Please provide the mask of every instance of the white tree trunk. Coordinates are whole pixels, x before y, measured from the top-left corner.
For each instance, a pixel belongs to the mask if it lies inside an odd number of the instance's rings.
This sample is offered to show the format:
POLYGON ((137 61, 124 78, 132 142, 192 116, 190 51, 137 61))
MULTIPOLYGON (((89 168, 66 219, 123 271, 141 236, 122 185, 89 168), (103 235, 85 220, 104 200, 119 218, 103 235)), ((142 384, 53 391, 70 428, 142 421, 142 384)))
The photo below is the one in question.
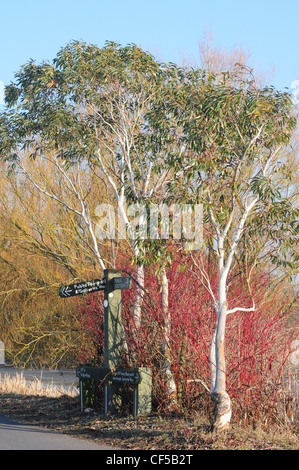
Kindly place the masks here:
MULTIPOLYGON (((229 426, 231 418, 231 401, 226 389, 225 339, 225 334, 226 318, 228 314, 238 310, 247 311, 251 311, 255 309, 254 305, 250 309, 242 308, 236 308, 228 311, 227 300, 227 293, 226 291, 228 274, 230 270, 233 258, 237 249, 240 238, 249 213, 258 201, 258 195, 250 202, 246 203, 242 214, 238 222, 234 238, 230 245, 229 250, 225 260, 225 255, 224 244, 233 220, 235 207, 233 203, 231 212, 227 222, 223 230, 220 230, 213 213, 209 208, 210 219, 216 231, 218 248, 217 252, 218 256, 218 301, 216 302, 217 320, 217 325, 216 330, 213 336, 210 352, 211 374, 211 398, 215 405, 213 425, 213 430, 223 430, 229 426)), ((270 156, 264 170, 270 161, 270 156)))
POLYGON ((231 402, 226 390, 226 373, 225 350, 225 331, 227 312, 226 283, 227 275, 223 267, 222 259, 220 257, 219 264, 218 304, 217 319, 217 325, 212 340, 210 355, 211 367, 211 399, 215 404, 213 424, 213 430, 217 431, 226 429, 229 426, 231 418, 231 402))
POLYGON ((163 340, 163 352, 164 358, 163 371, 164 371, 167 389, 168 403, 168 408, 176 406, 177 402, 177 389, 176 385, 171 368, 171 353, 170 348, 171 326, 171 319, 169 309, 169 287, 168 280, 165 268, 163 266, 161 274, 162 301, 162 306, 164 317, 163 340))
POLYGON ((210 366, 211 382, 210 393, 212 394, 215 388, 216 380, 216 332, 217 328, 215 328, 213 334, 211 342, 210 353, 210 366))
MULTIPOLYGON (((132 316, 137 331, 137 333, 141 326, 142 309, 144 294, 144 265, 139 265, 141 266, 136 265, 135 272, 136 288, 135 299, 134 299, 132 316)), ((132 239, 132 245, 134 252, 135 257, 138 257, 139 252, 138 247, 134 246, 134 240, 132 237, 132 228, 129 221, 127 213, 127 208, 123 189, 120 195, 116 194, 118 202, 118 221, 120 234, 120 238, 126 239, 127 235, 132 239)), ((141 216, 140 224, 142 225, 143 221, 141 216)))
POLYGON ((141 323, 142 309, 144 294, 144 266, 142 265, 140 266, 136 266, 136 271, 135 269, 136 277, 136 292, 133 307, 133 320, 138 333, 139 329, 140 331, 141 323))

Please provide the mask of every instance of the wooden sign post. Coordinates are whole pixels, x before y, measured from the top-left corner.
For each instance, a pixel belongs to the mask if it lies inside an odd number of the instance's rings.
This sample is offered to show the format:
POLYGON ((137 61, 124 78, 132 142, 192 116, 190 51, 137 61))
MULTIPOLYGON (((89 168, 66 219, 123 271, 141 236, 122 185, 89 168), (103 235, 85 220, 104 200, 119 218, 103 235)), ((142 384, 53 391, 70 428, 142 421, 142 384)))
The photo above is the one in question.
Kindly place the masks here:
MULTIPOLYGON (((115 280, 121 273, 117 270, 110 270, 105 270, 104 274, 106 281, 106 288, 104 292, 104 367, 108 369, 114 370, 120 367, 120 360, 122 344, 122 331, 121 308, 121 290, 113 288, 115 280)), ((121 405, 117 392, 119 388, 119 384, 106 381, 105 384, 105 415, 108 412, 115 412, 121 405)))
POLYGON ((147 368, 138 368, 131 371, 120 370, 120 363, 122 344, 121 296, 121 290, 131 288, 131 277, 121 277, 121 271, 112 269, 104 270, 104 279, 98 279, 60 287, 59 294, 62 298, 67 298, 78 295, 104 290, 104 368, 92 367, 86 365, 82 365, 77 368, 77 376, 80 380, 81 409, 84 410, 84 382, 93 381, 104 381, 105 414, 118 411, 121 404, 117 391, 122 383, 128 383, 134 386, 133 409, 133 415, 151 413, 151 396, 152 380, 151 369, 147 368))

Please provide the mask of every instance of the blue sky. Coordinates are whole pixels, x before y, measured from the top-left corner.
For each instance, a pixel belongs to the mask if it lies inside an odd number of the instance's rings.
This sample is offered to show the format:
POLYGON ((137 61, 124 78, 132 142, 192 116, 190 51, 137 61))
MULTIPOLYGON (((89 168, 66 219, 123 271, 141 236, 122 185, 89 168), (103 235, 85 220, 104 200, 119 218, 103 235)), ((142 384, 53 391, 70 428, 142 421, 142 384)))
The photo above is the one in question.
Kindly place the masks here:
POLYGON ((51 61, 62 47, 71 40, 77 39, 103 46, 106 40, 112 40, 123 45, 134 43, 151 52, 161 60, 180 63, 183 56, 198 62, 198 42, 203 39, 205 31, 212 31, 215 46, 229 50, 236 46, 251 51, 250 65, 266 72, 275 67, 275 74, 270 83, 279 89, 290 88, 297 79, 299 89, 299 0, 243 0, 243 2, 232 0, 143 0, 18 0, 11 1, 0 0, 0 81, 6 85, 10 83, 21 66, 31 58, 39 62, 45 60, 51 61))

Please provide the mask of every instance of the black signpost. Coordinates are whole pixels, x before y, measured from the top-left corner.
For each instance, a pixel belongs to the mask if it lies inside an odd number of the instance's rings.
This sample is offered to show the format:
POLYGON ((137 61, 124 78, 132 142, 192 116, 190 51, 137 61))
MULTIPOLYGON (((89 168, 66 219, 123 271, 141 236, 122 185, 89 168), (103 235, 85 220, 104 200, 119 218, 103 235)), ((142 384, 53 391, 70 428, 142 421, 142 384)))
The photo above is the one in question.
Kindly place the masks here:
MULTIPOLYGON (((107 276, 102 279, 97 279, 90 281, 81 282, 73 284, 60 287, 58 292, 59 296, 63 298, 67 298, 88 293, 96 292, 101 290, 105 290, 108 286, 112 290, 118 290, 129 289, 131 286, 131 277, 115 277, 110 280, 110 285, 108 282, 109 273, 107 273, 107 276)), ((110 272, 113 270, 109 270, 110 272)))
POLYGON ((151 411, 151 392, 152 382, 151 369, 145 368, 139 368, 132 370, 124 370, 120 369, 120 359, 122 344, 121 309, 121 290, 131 288, 131 278, 122 276, 120 270, 104 270, 104 278, 95 280, 77 283, 60 287, 59 292, 59 296, 63 298, 68 298, 79 295, 91 293, 104 290, 104 368, 94 367, 84 364, 79 366, 76 372, 80 382, 81 409, 84 410, 84 384, 95 381, 98 383, 103 381, 105 393, 105 415, 110 411, 115 412, 120 406, 119 400, 116 393, 121 383, 125 383, 133 385, 133 413, 135 417, 138 414, 149 414, 151 411))
POLYGON ((105 278, 103 279, 96 279, 92 281, 82 282, 64 286, 61 286, 59 290, 59 296, 63 298, 66 298, 75 296, 83 294, 90 293, 98 291, 103 290, 106 288, 107 283, 107 279, 105 278))

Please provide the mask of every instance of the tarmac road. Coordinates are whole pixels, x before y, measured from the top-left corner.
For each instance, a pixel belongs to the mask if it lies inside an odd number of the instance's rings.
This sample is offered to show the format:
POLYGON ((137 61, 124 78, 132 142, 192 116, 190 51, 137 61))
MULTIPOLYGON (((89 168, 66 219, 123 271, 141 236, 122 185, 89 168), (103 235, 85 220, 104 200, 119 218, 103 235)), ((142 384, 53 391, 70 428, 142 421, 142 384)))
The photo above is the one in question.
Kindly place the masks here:
POLYGON ((77 388, 79 381, 76 375, 76 371, 68 369, 62 370, 35 369, 34 370, 28 369, 21 369, 15 368, 11 366, 2 364, 4 365, 0 365, 0 374, 2 381, 5 375, 12 377, 22 374, 26 381, 31 382, 37 379, 41 381, 44 386, 53 384, 58 387, 67 387, 65 388, 73 387, 77 388))
MULTIPOLYGON (((3 450, 115 450, 111 447, 98 445, 89 441, 68 436, 35 426, 22 423, 7 418, 0 415, 0 451, 3 450)), ((5 365, 0 365, 0 373, 2 380, 6 374, 12 377, 22 374, 25 379, 29 382, 36 379, 40 380, 44 385, 51 384, 68 388, 77 386, 78 380, 74 370, 65 370, 61 371, 57 370, 40 370, 18 369, 5 365)))
POLYGON ((17 422, 2 416, 0 416, 0 451, 5 450, 107 450, 115 451, 115 449, 111 447, 99 445, 89 441, 72 437, 57 433, 35 426, 17 422))

